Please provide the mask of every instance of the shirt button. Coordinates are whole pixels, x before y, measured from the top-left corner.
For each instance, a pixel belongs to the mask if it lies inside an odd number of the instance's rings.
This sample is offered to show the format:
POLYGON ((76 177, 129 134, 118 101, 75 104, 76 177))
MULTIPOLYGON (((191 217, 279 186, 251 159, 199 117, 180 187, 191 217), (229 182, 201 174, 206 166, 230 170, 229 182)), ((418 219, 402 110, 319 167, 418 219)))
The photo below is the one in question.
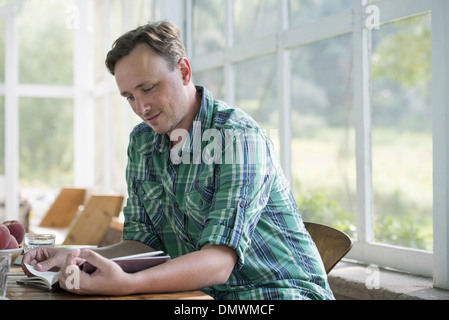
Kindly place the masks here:
POLYGON ((199 200, 201 201, 199 203, 201 207, 203 204, 203 200, 199 200))

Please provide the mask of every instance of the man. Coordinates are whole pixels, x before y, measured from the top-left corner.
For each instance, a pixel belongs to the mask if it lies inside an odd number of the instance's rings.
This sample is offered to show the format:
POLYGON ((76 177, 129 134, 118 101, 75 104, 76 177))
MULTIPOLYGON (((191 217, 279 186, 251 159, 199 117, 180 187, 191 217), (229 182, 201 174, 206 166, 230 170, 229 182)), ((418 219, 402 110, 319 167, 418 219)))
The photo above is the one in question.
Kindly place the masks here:
MULTIPOLYGON (((43 248, 31 251, 23 259, 43 270, 55 267, 65 268, 85 259, 99 268, 91 275, 81 273, 80 288, 69 290, 79 294, 103 294, 114 295, 191 290, 200 289, 217 299, 333 299, 318 251, 303 225, 299 211, 278 162, 271 142, 264 131, 244 112, 214 99, 206 88, 195 86, 192 81, 192 71, 180 38, 179 30, 172 22, 149 23, 124 35, 117 40, 106 59, 106 65, 115 78, 120 92, 143 122, 135 127, 130 136, 128 151, 127 179, 129 196, 124 211, 125 219, 123 241, 115 246, 80 252, 43 248), (126 274, 116 264, 105 258, 151 250, 163 250, 171 256, 171 261, 134 274, 126 274)), ((61 271, 60 283, 63 288, 68 275, 61 271)))

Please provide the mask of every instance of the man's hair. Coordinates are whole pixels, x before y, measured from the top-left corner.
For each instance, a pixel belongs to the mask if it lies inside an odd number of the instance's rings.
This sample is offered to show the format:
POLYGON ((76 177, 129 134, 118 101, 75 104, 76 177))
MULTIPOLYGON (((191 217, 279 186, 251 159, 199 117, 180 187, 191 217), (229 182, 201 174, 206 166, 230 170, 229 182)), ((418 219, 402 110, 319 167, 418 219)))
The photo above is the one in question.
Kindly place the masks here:
POLYGON ((173 70, 180 59, 186 56, 186 51, 182 41, 179 28, 174 23, 163 21, 159 22, 151 22, 126 33, 116 40, 112 47, 112 49, 108 54, 105 62, 106 66, 111 74, 115 76, 115 66, 118 61, 131 53, 134 48, 140 44, 146 44, 157 54, 163 57, 167 62, 170 69, 173 70))

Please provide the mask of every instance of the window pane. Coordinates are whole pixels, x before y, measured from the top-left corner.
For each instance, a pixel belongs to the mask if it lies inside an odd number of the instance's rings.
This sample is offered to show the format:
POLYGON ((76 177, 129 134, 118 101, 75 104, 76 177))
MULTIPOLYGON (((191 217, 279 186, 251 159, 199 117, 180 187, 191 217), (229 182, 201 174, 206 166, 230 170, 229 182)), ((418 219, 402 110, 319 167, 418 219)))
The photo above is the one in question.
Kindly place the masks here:
POLYGON ((100 186, 104 186, 118 192, 127 192, 125 181, 125 173, 127 161, 127 149, 129 141, 129 135, 135 125, 143 121, 133 112, 127 101, 118 92, 108 96, 108 100, 103 97, 95 98, 95 118, 100 120, 96 121, 95 130, 95 148, 96 152, 95 163, 95 185, 100 186), (108 118, 105 118, 106 112, 106 108, 109 108, 108 118), (106 129, 106 123, 110 125, 106 129), (109 160, 114 158, 114 162, 109 160), (107 149, 108 145, 110 149, 107 149))
POLYGON ((6 33, 5 35, 6 29, 6 24, 4 19, 0 18, 0 67, 0 84, 4 84, 5 80, 5 68, 2 66, 5 66, 5 41, 6 33))
POLYGON ((132 28, 142 25, 146 24, 150 21, 153 20, 156 14, 155 9, 156 11, 156 6, 153 0, 134 0, 130 2, 132 6, 131 11, 131 20, 132 28))
POLYGON ((73 31, 66 24, 69 18, 66 12, 67 7, 74 4, 74 0, 68 0, 64 1, 56 0, 27 0, 21 7, 21 11, 18 17, 19 59, 19 81, 22 83, 45 84, 70 85, 73 83, 72 58, 73 39, 72 35, 73 31))
POLYGON ((311 22, 330 15, 343 11, 348 10, 352 8, 353 0, 334 0, 330 1, 302 0, 289 0, 290 12, 290 23, 292 27, 311 22))
POLYGON ((4 97, 0 95, 0 142, 1 140, 0 147, 0 175, 4 175, 5 173, 5 142, 4 144, 5 138, 5 110, 4 97))
POLYGON ((432 250, 433 175, 432 148, 431 89, 431 45, 430 14, 383 25, 379 30, 373 30, 372 85, 373 133, 373 177, 375 224, 375 241, 420 249, 432 250))
MULTIPOLYGON (((108 27, 111 45, 113 42, 125 32, 129 31, 125 29, 125 23, 124 2, 120 0, 110 0, 109 5, 109 10, 105 13, 108 20, 108 27)), ((138 26, 132 26, 131 28, 133 29, 138 26)), ((105 56, 102 60, 104 61, 105 56)))
POLYGON ((96 44, 93 49, 94 55, 94 83, 96 84, 105 80, 106 71, 105 62, 105 52, 112 47, 112 42, 116 39, 108 41, 111 43, 105 44, 106 40, 105 27, 105 1, 94 1, 94 11, 93 13, 94 17, 93 21, 94 27, 93 39, 96 44))
POLYGON ((274 145, 278 146, 280 142, 276 141, 279 125, 279 114, 277 98, 276 56, 266 56, 251 60, 237 64, 235 73, 236 77, 235 89, 236 93, 236 105, 254 118, 267 132, 272 137, 274 145))
POLYGON ((95 185, 100 186, 104 186, 104 176, 105 172, 104 167, 104 159, 102 155, 106 154, 105 153, 105 128, 104 120, 105 108, 105 101, 104 97, 100 97, 95 99, 95 113, 94 118, 99 119, 95 124, 95 156, 95 185))
POLYGON ((128 162, 127 151, 129 140, 129 136, 133 128, 142 121, 133 111, 126 100, 119 94, 117 89, 117 93, 110 95, 111 119, 111 123, 112 125, 110 138, 112 157, 115 161, 110 162, 111 170, 111 186, 114 191, 119 192, 127 193, 126 185, 125 181, 127 160, 128 162))
POLYGON ((19 147, 20 169, 20 181, 22 186, 29 186, 37 183, 41 187, 59 188, 65 185, 73 185, 73 104, 72 100, 49 99, 25 98, 19 99, 19 118, 20 138, 19 147))
POLYGON ((226 1, 193 0, 193 54, 197 55, 209 53, 225 48, 225 23, 226 1))
MULTIPOLYGON (((0 175, 5 175, 5 142, 4 144, 5 138, 5 115, 4 96, 0 95, 0 175)), ((5 33, 6 25, 4 19, 0 18, 0 78, 0 85, 4 85, 5 81, 5 68, 3 67, 5 62, 5 33)), ((1 189, 4 186, 0 186, 1 189)))
POLYGON ((234 38, 236 43, 244 42, 255 38, 259 38, 277 31, 278 4, 279 0, 235 0, 234 3, 234 38))
POLYGON ((219 69, 215 69, 202 72, 195 73, 193 78, 194 84, 206 87, 207 89, 211 91, 215 99, 225 100, 224 93, 224 77, 222 68, 217 68, 219 69))
POLYGON ((351 66, 352 36, 346 35, 318 42, 292 50, 291 56, 293 69, 292 82, 292 159, 292 184, 295 197, 305 220, 319 222, 332 225, 355 237, 356 187, 355 143, 352 104, 351 66))

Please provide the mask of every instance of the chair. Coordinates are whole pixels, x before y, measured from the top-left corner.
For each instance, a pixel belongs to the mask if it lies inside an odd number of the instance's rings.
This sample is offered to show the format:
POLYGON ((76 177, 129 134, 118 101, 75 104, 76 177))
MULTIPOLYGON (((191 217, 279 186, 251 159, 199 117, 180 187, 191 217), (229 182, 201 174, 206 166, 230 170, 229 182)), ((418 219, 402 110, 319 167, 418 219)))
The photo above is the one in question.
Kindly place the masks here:
POLYGON ((79 209, 79 207, 85 203, 86 195, 86 189, 74 188, 62 188, 59 194, 52 205, 49 209, 44 217, 40 223, 39 227, 48 228, 68 228, 70 224, 75 217, 79 209))
POLYGON ((345 233, 337 229, 320 224, 309 222, 303 222, 306 228, 315 243, 317 247, 325 267, 327 275, 341 259, 349 252, 352 247, 353 243, 352 239, 345 233))
POLYGON ((112 245, 122 241, 124 223, 119 218, 115 217, 113 217, 110 223, 108 228, 103 237, 98 244, 98 247, 103 247, 112 245))
POLYGON ((62 245, 98 245, 103 238, 109 227, 113 218, 118 217, 122 209, 124 198, 123 196, 103 195, 92 195, 78 218, 74 220, 62 245))

